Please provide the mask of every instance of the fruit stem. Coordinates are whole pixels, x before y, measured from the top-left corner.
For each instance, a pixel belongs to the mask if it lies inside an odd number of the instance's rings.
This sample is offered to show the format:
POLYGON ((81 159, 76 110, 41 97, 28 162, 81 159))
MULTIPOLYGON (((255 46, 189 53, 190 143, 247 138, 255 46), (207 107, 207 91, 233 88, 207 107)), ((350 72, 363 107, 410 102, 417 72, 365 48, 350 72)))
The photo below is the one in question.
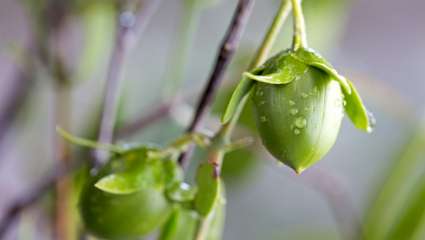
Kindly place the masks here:
POLYGON ((280 32, 282 27, 286 21, 292 8, 290 1, 292 0, 281 0, 281 3, 279 7, 278 11, 273 20, 273 21, 269 27, 268 31, 264 37, 260 46, 256 53, 255 57, 251 62, 249 68, 250 69, 257 67, 263 63, 267 58, 280 32))
POLYGON ((294 32, 293 41, 293 45, 292 47, 294 51, 300 48, 305 48, 307 47, 307 43, 306 30, 304 17, 301 5, 301 0, 291 0, 293 9, 293 26, 294 32))
MULTIPOLYGON (((268 31, 263 40, 255 56, 251 62, 249 69, 251 69, 260 66, 267 58, 269 56, 273 46, 282 28, 288 17, 292 7, 290 0, 282 0, 279 8, 277 13, 274 18, 273 21, 269 27, 268 31)), ((238 120, 243 109, 248 99, 250 94, 243 97, 238 106, 236 111, 233 115, 231 119, 228 123, 223 124, 221 128, 217 134, 223 137, 225 141, 229 141, 231 133, 238 120)), ((249 84, 249 79, 246 83, 249 84)))

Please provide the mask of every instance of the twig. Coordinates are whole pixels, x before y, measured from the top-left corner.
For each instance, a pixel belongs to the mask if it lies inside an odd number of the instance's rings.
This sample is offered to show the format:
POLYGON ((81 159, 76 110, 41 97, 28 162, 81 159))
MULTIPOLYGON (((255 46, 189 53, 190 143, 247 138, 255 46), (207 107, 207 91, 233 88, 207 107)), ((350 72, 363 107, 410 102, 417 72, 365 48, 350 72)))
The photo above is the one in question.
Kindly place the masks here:
POLYGON ((8 98, 4 100, 3 107, 4 111, 0 112, 0 145, 1 145, 8 130, 18 115, 19 111, 26 101, 26 100, 29 95, 30 91, 33 81, 33 62, 32 55, 26 62, 23 67, 17 67, 12 85, 8 92, 8 98))
MULTIPOLYGON (((144 3, 142 8, 135 14, 130 11, 124 11, 120 14, 117 33, 114 47, 109 64, 109 69, 107 75, 107 80, 105 88, 105 94, 103 104, 103 112, 101 118, 98 141, 104 143, 111 143, 113 139, 113 135, 117 112, 117 108, 120 86, 122 79, 123 68, 128 51, 140 34, 145 28, 149 20, 161 2, 158 0, 151 0, 144 4, 145 1, 140 0, 139 5, 144 3)), ((96 151, 94 165, 98 167, 104 163, 107 157, 104 151, 96 151)))
MULTIPOLYGON (((252 0, 240 0, 238 4, 229 27, 223 40, 213 69, 206 86, 197 105, 194 116, 186 132, 193 132, 198 131, 212 103, 218 88, 220 85, 224 76, 224 73, 228 66, 239 44, 243 30, 244 29, 251 11, 254 1, 252 0)), ((191 149, 182 154, 179 159, 180 165, 184 165, 190 155, 191 149)))

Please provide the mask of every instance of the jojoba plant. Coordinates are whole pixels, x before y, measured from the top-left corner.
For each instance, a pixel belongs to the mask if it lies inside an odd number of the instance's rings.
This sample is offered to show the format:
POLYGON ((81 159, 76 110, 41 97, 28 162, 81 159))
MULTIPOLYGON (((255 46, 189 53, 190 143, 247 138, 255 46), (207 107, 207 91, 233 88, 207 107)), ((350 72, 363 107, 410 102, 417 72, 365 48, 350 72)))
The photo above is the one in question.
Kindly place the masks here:
POLYGON ((254 104, 257 127, 263 143, 267 149, 273 156, 299 173, 314 164, 326 155, 336 141, 343 116, 345 112, 356 127, 367 132, 372 130, 373 120, 369 115, 353 83, 337 72, 326 60, 313 50, 307 47, 305 32, 304 20, 299 0, 292 0, 294 19, 294 38, 292 48, 283 51, 268 60, 262 65, 244 73, 244 78, 237 87, 231 98, 223 119, 225 123, 232 117, 235 107, 240 100, 249 93, 254 104))
MULTIPOLYGON (((273 35, 274 28, 283 23, 281 19, 288 4, 292 3, 294 20, 294 38, 292 47, 277 54, 266 61, 262 65, 254 64, 253 68, 243 74, 242 80, 236 88, 224 113, 222 126, 212 138, 198 133, 184 135, 168 146, 163 148, 141 145, 134 146, 105 144, 74 137, 60 129, 57 130, 70 141, 80 145, 107 150, 112 154, 106 164, 92 174, 83 189, 79 202, 81 217, 86 229, 95 236, 107 239, 138 239, 159 231, 158 239, 165 240, 181 239, 186 240, 220 240, 223 231, 225 211, 225 189, 220 174, 224 156, 228 151, 246 145, 247 141, 231 142, 230 136, 248 96, 253 101, 258 131, 263 143, 269 152, 277 159, 300 173, 324 157, 335 143, 345 112, 357 128, 370 133, 373 126, 373 120, 369 115, 353 83, 338 73, 330 63, 313 50, 307 47, 303 14, 301 9, 300 0, 287 0, 276 18, 280 24, 273 24, 269 33, 273 35), (190 185, 184 182, 184 172, 178 161, 179 155, 194 143, 207 148, 207 159, 202 160, 197 169, 194 183, 190 185)), ((259 52, 265 56, 273 41, 266 38, 259 52)), ((203 5, 214 1, 187 1, 186 3, 203 5)), ((261 62, 259 57, 253 62, 261 62)))

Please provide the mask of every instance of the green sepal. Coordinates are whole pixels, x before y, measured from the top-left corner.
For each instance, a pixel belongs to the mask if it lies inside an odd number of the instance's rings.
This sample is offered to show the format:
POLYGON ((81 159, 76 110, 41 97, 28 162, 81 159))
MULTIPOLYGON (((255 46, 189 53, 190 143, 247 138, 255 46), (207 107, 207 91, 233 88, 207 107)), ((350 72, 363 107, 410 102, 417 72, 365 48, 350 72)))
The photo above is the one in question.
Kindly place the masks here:
POLYGON ((187 202, 192 201, 195 197, 197 190, 195 187, 193 187, 186 183, 182 182, 178 183, 174 183, 166 192, 167 196, 171 201, 183 203, 181 202, 187 202))
POLYGON ((362 100, 358 92, 354 86, 351 81, 348 81, 351 89, 351 94, 350 94, 343 90, 345 102, 344 108, 346 113, 356 128, 363 130, 370 133, 373 129, 373 119, 369 118, 367 109, 364 105, 362 100))
POLYGON ((205 217, 212 211, 216 203, 220 196, 220 178, 214 174, 215 169, 213 165, 206 163, 200 165, 197 171, 196 177, 196 181, 198 186, 198 191, 194 200, 195 208, 200 215, 205 217))
POLYGON ((97 182, 95 183, 95 187, 105 192, 113 194, 130 194, 136 192, 140 189, 137 183, 137 181, 133 176, 126 174, 111 174, 102 178, 97 182))
POLYGON ((166 183, 167 175, 166 177, 167 172, 164 167, 164 160, 157 158, 150 158, 148 157, 150 150, 147 148, 139 151, 130 152, 120 157, 120 166, 116 168, 115 172, 101 178, 95 183, 95 187, 103 191, 114 194, 128 194, 136 192, 143 188, 153 187, 159 189, 164 187, 166 183))
POLYGON ((285 75, 278 73, 271 74, 265 75, 256 75, 249 72, 244 72, 243 75, 248 78, 256 81, 269 84, 273 84, 277 85, 286 84, 291 82, 295 79, 293 78, 285 77, 285 75))
POLYGON ((220 195, 219 199, 218 199, 211 216, 212 217, 209 228, 207 233, 206 240, 220 240, 222 239, 224 227, 226 211, 226 200, 224 184, 221 181, 221 185, 220 195))
POLYGON ((291 54, 293 57, 302 62, 306 64, 319 69, 327 73, 328 74, 337 81, 339 82, 343 90, 349 94, 351 94, 351 89, 350 85, 345 77, 339 74, 329 62, 328 62, 321 56, 313 50, 311 49, 301 48, 291 54))
POLYGON ((232 117, 237 109, 237 108, 239 104, 245 96, 249 94, 251 89, 255 82, 250 79, 243 76, 242 80, 240 82, 235 89, 225 110, 221 120, 223 124, 229 122, 232 117))
POLYGON ((181 206, 176 206, 173 212, 168 220, 164 225, 161 230, 160 235, 158 239, 161 240, 193 240, 199 216, 195 211, 182 208, 181 206))

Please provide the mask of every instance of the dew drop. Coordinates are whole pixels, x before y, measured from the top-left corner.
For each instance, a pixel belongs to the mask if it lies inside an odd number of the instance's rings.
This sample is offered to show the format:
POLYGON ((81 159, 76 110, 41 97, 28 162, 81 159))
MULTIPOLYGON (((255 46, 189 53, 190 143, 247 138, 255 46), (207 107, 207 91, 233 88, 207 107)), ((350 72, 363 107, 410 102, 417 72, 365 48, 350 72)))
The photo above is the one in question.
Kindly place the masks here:
POLYGON ((295 121, 295 126, 299 128, 304 128, 307 124, 307 123, 306 119, 302 117, 298 117, 295 121))
POLYGON ((290 106, 294 106, 295 104, 295 102, 291 100, 289 100, 289 104, 290 106))
POLYGON ((301 133, 299 129, 295 129, 294 132, 295 135, 299 135, 301 133))
POLYGON ((372 113, 368 111, 367 110, 367 114, 369 121, 369 126, 367 130, 368 132, 372 132, 375 127, 376 123, 376 119, 373 114, 374 113, 372 113))
POLYGON ((291 110, 290 108, 290 113, 291 115, 295 115, 300 111, 296 108, 293 108, 291 110))

